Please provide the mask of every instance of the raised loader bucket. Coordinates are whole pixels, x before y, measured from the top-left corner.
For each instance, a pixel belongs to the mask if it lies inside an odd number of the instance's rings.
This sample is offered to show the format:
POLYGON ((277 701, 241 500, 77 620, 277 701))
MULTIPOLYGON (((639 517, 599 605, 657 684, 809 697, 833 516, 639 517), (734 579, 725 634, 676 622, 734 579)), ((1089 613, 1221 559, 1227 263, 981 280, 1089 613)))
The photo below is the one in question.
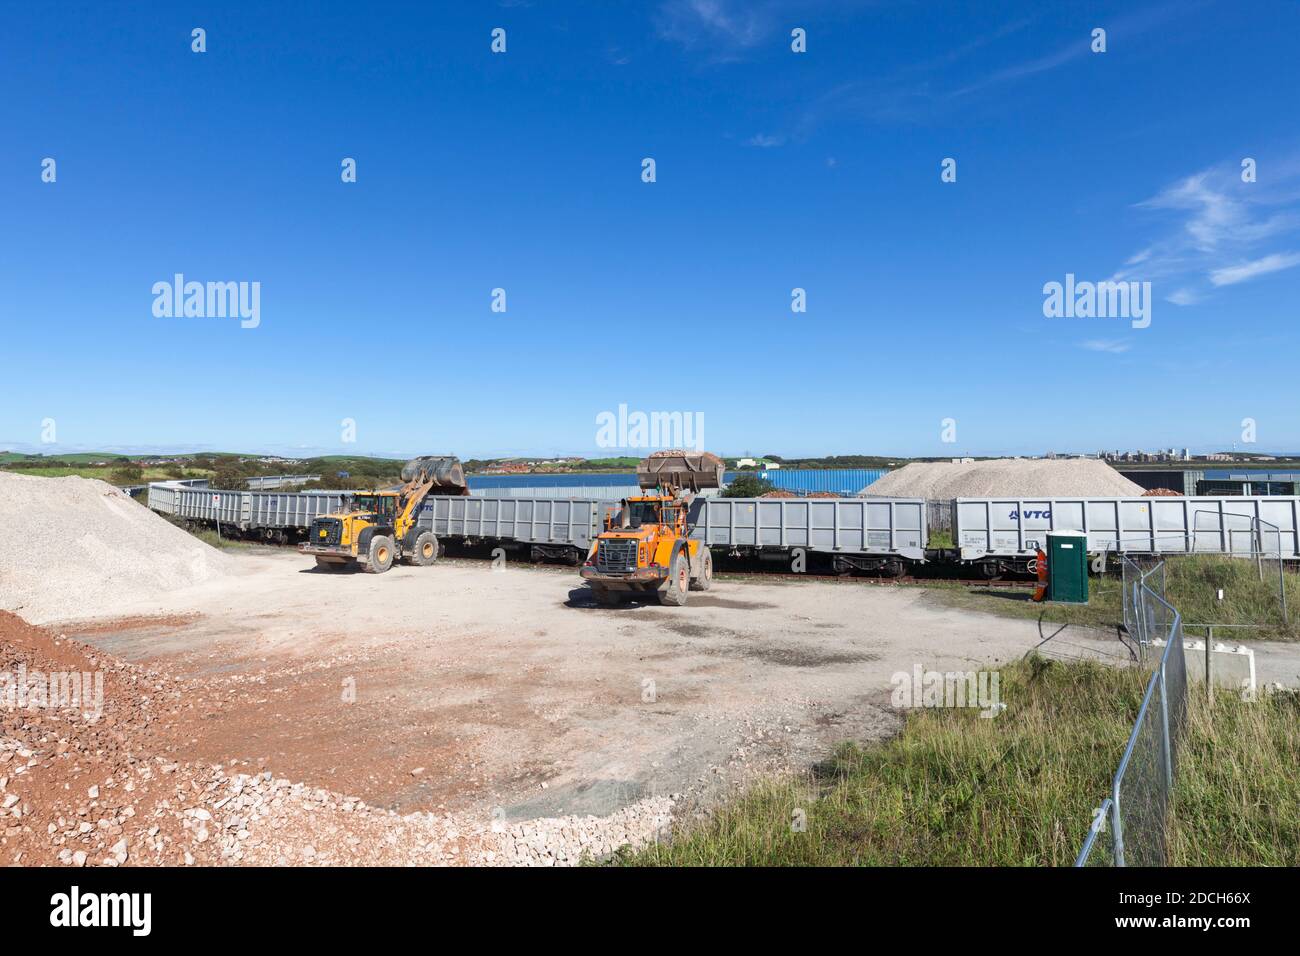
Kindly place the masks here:
POLYGON ((402 481, 422 483, 426 481, 435 482, 429 493, 447 495, 469 495, 469 490, 461 462, 454 456, 421 456, 408 461, 401 471, 402 481))
POLYGON ((638 466, 637 475, 639 486, 644 489, 670 485, 693 491, 722 487, 725 464, 721 458, 710 453, 672 450, 656 452, 641 461, 638 466))

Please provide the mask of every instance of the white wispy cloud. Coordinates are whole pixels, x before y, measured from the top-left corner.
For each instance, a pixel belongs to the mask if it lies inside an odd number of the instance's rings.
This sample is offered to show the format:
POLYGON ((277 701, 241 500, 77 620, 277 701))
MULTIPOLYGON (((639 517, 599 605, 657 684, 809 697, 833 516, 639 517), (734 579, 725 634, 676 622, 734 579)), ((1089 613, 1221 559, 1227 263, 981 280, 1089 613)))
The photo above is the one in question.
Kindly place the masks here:
POLYGON ((687 50, 707 52, 709 60, 722 61, 736 59, 741 52, 750 50, 767 40, 773 33, 778 21, 779 5, 773 0, 746 3, 742 0, 668 0, 659 7, 655 19, 655 30, 660 38, 677 43, 687 50))
POLYGON ((1131 344, 1125 340, 1109 339, 1094 339, 1080 343, 1080 347, 1087 350, 1115 354, 1120 354, 1130 350, 1131 344))
POLYGON ((1295 158, 1270 161, 1268 181, 1242 182, 1240 160, 1231 160, 1177 180, 1134 207, 1162 218, 1165 231, 1129 257, 1113 276, 1116 281, 1148 281, 1176 286, 1165 300, 1180 306, 1194 305, 1207 299, 1215 290, 1300 265, 1300 253, 1268 247, 1300 232, 1300 160, 1295 158))
POLYGON ((771 136, 763 134, 757 134, 746 141, 748 145, 763 148, 769 148, 778 147, 784 144, 784 137, 778 136, 771 136))
MULTIPOLYGON (((1055 71, 1082 67, 1093 56, 1091 29, 1056 30, 1057 42, 1045 51, 1024 59, 1005 42, 1048 16, 1044 6, 1025 16, 1001 25, 935 57, 907 65, 888 74, 843 82, 810 99, 792 128, 792 139, 803 139, 824 123, 840 119, 854 119, 883 124, 910 123, 929 120, 989 104, 1008 105, 1011 92, 1018 87, 1031 88, 1038 78, 1055 71)), ((1110 17, 1096 24, 1107 29, 1107 42, 1134 45, 1144 35, 1167 28, 1172 21, 1186 18, 1208 4, 1209 0, 1179 0, 1110 17)))
POLYGON ((1292 268, 1300 264, 1300 253, 1274 253, 1255 260, 1213 270, 1210 274, 1210 280, 1214 286, 1222 286, 1236 284, 1270 273, 1292 268))

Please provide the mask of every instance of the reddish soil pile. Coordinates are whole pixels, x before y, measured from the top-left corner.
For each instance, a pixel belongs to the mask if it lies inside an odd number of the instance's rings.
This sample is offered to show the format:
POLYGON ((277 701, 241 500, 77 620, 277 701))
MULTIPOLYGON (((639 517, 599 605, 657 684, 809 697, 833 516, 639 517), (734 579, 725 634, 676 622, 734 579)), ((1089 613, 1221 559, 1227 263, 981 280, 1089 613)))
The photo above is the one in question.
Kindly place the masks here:
POLYGON ((466 832, 450 816, 418 813, 401 816, 327 790, 275 778, 270 772, 228 773, 222 764, 178 761, 221 714, 229 692, 122 661, 0 610, 0 863, 34 865, 367 863, 384 864, 491 862, 494 853, 477 860, 480 833, 466 832))

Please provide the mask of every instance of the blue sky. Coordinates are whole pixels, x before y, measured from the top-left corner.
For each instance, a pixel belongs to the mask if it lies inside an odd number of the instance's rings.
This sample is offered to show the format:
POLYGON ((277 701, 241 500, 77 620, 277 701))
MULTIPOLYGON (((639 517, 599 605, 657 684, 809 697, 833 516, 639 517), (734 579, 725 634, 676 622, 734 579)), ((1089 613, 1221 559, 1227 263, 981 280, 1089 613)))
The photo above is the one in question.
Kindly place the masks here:
POLYGON ((1255 418, 1259 449, 1300 447, 1295 388, 1300 290, 1300 7, 1292 2, 1050 5, 667 0, 655 3, 543 3, 125 4, 5 5, 0 40, 0 210, 0 315, 8 345, 0 397, 0 448, 47 451, 110 447, 464 455, 599 454, 596 415, 618 409, 702 413, 705 446, 722 453, 955 455, 1166 446, 1219 449, 1240 441, 1242 418, 1255 418), (1152 282, 1151 326, 1135 330, 1125 318, 1044 318, 1043 285, 1067 276, 1152 282), (152 286, 181 272, 190 280, 260 282, 260 325, 213 317, 155 317, 152 286), (957 182, 940 182, 941 160, 957 159, 957 182), (357 182, 340 181, 342 158, 357 160, 357 182), (807 30, 807 53, 791 52, 793 28, 807 30), (807 290, 807 312, 790 311, 793 288, 807 290), (191 52, 192 28, 206 29, 206 53, 191 52), (506 53, 491 53, 491 30, 506 30, 506 53), (655 158, 657 182, 642 182, 642 158, 655 158), (492 312, 492 289, 506 289, 507 312, 492 312), (342 420, 356 421, 356 443, 341 443, 342 420), (56 159, 57 181, 41 182, 44 158, 56 159), (1245 157, 1257 161, 1255 183, 1240 180, 1245 157), (945 418, 956 420, 956 443, 940 441, 945 418), (1107 30, 1104 54, 1089 48, 1096 27, 1107 30), (54 420, 56 444, 41 444, 45 420, 54 420))

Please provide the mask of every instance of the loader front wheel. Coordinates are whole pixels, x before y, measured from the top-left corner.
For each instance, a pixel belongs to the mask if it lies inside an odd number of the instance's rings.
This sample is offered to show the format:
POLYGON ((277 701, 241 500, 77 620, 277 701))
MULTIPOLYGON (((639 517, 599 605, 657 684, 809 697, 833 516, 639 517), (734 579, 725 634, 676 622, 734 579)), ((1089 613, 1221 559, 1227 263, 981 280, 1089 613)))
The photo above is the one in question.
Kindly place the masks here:
POLYGON ((707 591, 711 588, 713 581, 713 564, 710 549, 702 546, 696 560, 699 566, 698 574, 691 579, 690 586, 692 590, 701 591, 707 591))
POLYGON ((410 560, 413 565, 420 566, 426 566, 434 564, 440 555, 439 541, 431 531, 424 531, 419 534, 415 541, 410 560))
POLYGON ((382 573, 387 571, 393 566, 395 551, 393 540, 385 535, 375 535, 370 541, 365 569, 368 573, 382 573))
POLYGON ((679 550, 674 556, 671 562, 668 581, 659 592, 659 601, 661 605, 670 606, 684 606, 687 602, 689 587, 689 562, 688 557, 684 550, 679 550))

